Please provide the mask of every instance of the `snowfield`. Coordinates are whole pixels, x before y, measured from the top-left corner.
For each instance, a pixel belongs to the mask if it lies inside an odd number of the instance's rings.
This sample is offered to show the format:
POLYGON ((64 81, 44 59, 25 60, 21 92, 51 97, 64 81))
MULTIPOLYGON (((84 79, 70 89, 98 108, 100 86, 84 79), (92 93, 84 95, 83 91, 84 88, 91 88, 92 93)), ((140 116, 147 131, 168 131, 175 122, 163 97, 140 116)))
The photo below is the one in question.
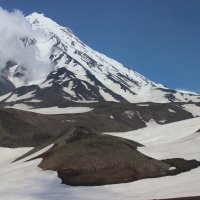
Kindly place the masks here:
POLYGON ((56 107, 40 108, 33 108, 30 106, 25 105, 27 104, 16 104, 13 106, 7 106, 4 108, 9 108, 21 110, 31 112, 42 114, 50 115, 57 114, 69 114, 82 113, 89 112, 93 110, 93 108, 85 107, 70 107, 62 108, 55 106, 56 107))
MULTIPOLYGON (((16 149, 0 148, 0 186, 0 200, 64 200, 68 199, 75 200, 103 200, 107 199, 114 200, 144 200, 190 196, 196 196, 200 195, 200 167, 178 175, 158 178, 145 179, 130 183, 92 187, 75 187, 63 185, 58 177, 56 172, 40 170, 37 166, 42 160, 38 159, 26 162, 23 162, 31 157, 12 163, 13 160, 30 150, 32 148, 20 148, 16 149)), ((165 125, 159 125, 151 127, 147 127, 139 130, 123 133, 110 133, 110 134, 134 140, 146 145, 145 147, 140 147, 139 151, 158 159, 173 158, 179 157, 187 159, 196 159, 200 161, 200 132, 196 132, 200 129, 200 118, 191 119, 165 125)), ((52 147, 52 144, 34 155, 32 157, 42 153, 52 147)))
POLYGON ((184 104, 186 105, 182 106, 185 110, 189 112, 195 117, 199 117, 200 115, 200 107, 194 104, 184 104))
POLYGON ((32 109, 29 111, 41 114, 45 114, 49 115, 54 114, 67 114, 82 113, 89 112, 93 110, 93 108, 85 107, 72 107, 60 108, 56 106, 57 107, 41 108, 36 109, 32 109))

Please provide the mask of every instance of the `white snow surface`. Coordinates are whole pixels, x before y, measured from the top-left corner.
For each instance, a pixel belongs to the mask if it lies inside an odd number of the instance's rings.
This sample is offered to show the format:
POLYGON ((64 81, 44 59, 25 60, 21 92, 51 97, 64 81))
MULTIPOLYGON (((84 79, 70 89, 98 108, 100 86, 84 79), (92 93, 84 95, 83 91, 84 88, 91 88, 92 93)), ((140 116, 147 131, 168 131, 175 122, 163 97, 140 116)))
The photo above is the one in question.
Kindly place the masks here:
POLYGON ((27 93, 24 95, 18 96, 18 94, 15 94, 15 93, 9 96, 9 98, 5 101, 8 102, 13 102, 26 99, 30 99, 30 98, 34 97, 34 92, 36 91, 32 91, 28 93, 27 93))
POLYGON ((93 108, 85 107, 72 107, 60 108, 56 106, 56 107, 45 108, 31 109, 31 112, 33 112, 37 113, 50 115, 53 114, 67 114, 82 113, 89 112, 93 110, 93 108))
POLYGON ((172 109, 168 109, 168 111, 172 113, 177 113, 172 109))
MULTIPOLYGON (((56 172, 40 170, 37 166, 41 161, 41 159, 26 162, 20 161, 14 163, 10 163, 15 159, 30 150, 30 148, 22 148, 16 149, 0 148, 0 192, 1 200, 55 200, 53 199, 62 200, 70 199, 77 200, 103 200, 107 199, 114 200, 144 200, 190 196, 196 196, 200 195, 200 167, 192 170, 175 176, 171 176, 156 178, 144 179, 130 183, 92 187, 76 187, 61 185, 61 181, 57 176, 56 172)), ((200 133, 195 133, 200 127, 200 118, 196 118, 179 122, 148 128, 149 127, 138 130, 124 133, 110 133, 111 135, 115 135, 126 138, 132 139, 146 145, 146 147, 140 147, 139 150, 144 153, 155 158, 160 159, 179 157, 187 159, 195 159, 200 160, 200 133)), ((45 151, 52 147, 51 145, 41 151, 45 151)))
POLYGON ((200 106, 198 106, 194 104, 186 104, 182 106, 185 110, 189 112, 195 117, 196 117, 200 116, 200 106))
POLYGON ((12 93, 7 93, 7 94, 0 96, 0 101, 2 101, 9 97, 12 93))
POLYGON ((163 125, 159 125, 152 127, 147 127, 133 131, 117 133, 108 133, 108 134, 117 136, 133 140, 137 142, 141 143, 145 145, 154 145, 159 144, 157 145, 164 144, 168 144, 186 137, 193 135, 196 131, 200 129, 200 118, 199 117, 177 122, 167 124, 163 125))
POLYGON ((177 91, 184 94, 190 94, 199 95, 199 93, 193 91, 182 89, 176 89, 176 91, 177 91))
POLYGON ((51 186, 53 192, 53 187, 57 182, 57 186, 61 181, 59 179, 55 179, 57 173, 52 171, 44 171, 37 167, 42 159, 36 159, 31 161, 25 162, 26 161, 45 152, 54 145, 50 145, 45 148, 35 153, 30 156, 16 162, 13 162, 14 160, 23 155, 33 148, 19 148, 15 149, 5 148, 0 147, 0 177, 1 175, 0 184, 0 200, 35 200, 46 199, 48 195, 48 189, 49 191, 51 186))
POLYGON ((146 126, 149 127, 153 127, 158 125, 158 123, 153 119, 151 119, 147 122, 145 122, 146 126))
POLYGON ((42 114, 50 115, 57 114, 67 114, 82 113, 89 112, 93 110, 93 108, 87 107, 68 107, 62 108, 55 106, 56 107, 40 108, 34 108, 25 104, 16 104, 12 106, 7 106, 4 108, 9 108, 21 110, 26 111, 42 114))
POLYGON ((34 99, 30 99, 32 100, 26 100, 26 102, 38 103, 43 101, 42 100, 34 99))
POLYGON ((138 104, 138 106, 146 107, 150 105, 148 104, 138 104))

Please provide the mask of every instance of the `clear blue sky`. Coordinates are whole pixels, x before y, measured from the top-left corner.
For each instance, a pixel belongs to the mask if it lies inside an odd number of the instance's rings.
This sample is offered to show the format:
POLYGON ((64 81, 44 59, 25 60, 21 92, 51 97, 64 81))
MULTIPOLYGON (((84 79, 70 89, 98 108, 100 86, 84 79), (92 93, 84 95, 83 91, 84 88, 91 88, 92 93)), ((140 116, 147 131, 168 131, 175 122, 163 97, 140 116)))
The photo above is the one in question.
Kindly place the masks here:
POLYGON ((44 14, 56 21, 60 24, 68 27, 84 42, 93 48, 121 62, 127 66, 132 68, 152 80, 166 85, 172 88, 182 88, 200 92, 200 0, 31 0, 0 0, 0 6, 8 10, 19 9, 23 11, 25 15, 29 14, 35 11, 44 14))

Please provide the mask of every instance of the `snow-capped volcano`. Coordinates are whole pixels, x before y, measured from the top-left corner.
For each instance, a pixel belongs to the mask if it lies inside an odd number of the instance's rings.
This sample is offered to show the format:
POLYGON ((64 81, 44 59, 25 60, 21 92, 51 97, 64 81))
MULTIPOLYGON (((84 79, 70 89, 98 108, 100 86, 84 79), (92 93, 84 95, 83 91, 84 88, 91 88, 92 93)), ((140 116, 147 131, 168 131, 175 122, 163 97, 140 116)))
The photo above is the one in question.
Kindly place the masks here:
POLYGON ((7 79, 17 88, 8 95, 7 94, 5 101, 12 102, 10 101, 24 100, 53 101, 57 100, 62 101, 85 102, 104 101, 127 102, 145 102, 149 101, 162 103, 176 101, 180 101, 184 102, 193 101, 195 102, 200 101, 200 95, 181 92, 169 89, 160 84, 154 83, 138 73, 126 67, 122 64, 90 48, 76 37, 70 29, 59 25, 42 14, 34 13, 25 18, 30 22, 32 29, 42 32, 42 38, 29 38, 24 41, 24 48, 32 45, 38 49, 40 59, 48 58, 52 65, 52 69, 46 77, 42 77, 36 84, 20 73, 17 77, 15 71, 21 71, 19 67, 25 71, 22 66, 15 64, 8 69, 8 74, 7 79))

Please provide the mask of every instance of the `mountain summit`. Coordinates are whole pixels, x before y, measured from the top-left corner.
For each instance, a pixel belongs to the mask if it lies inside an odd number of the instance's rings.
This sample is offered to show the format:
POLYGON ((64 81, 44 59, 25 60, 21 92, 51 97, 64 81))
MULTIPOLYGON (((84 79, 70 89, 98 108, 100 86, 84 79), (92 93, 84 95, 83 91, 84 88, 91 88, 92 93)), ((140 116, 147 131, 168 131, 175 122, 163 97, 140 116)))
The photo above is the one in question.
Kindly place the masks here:
POLYGON ((40 102, 41 101, 50 103, 55 101, 66 102, 91 102, 102 101, 129 102, 133 103, 138 102, 155 102, 159 103, 174 102, 187 102, 191 101, 196 102, 200 101, 200 96, 197 94, 180 92, 169 89, 160 84, 153 82, 136 72, 126 67, 122 64, 90 48, 74 35, 70 29, 59 25, 42 14, 34 13, 25 18, 30 22, 33 30, 42 33, 41 37, 33 38, 29 35, 21 39, 24 48, 32 46, 38 50, 40 59, 47 60, 51 65, 51 69, 46 76, 42 76, 37 82, 33 82, 27 75, 27 68, 14 61, 8 61, 2 72, 0 80, 0 87, 4 88, 3 93, 11 92, 0 99, 5 102, 24 101, 40 102), (5 88, 5 81, 8 82, 9 88, 5 88))

